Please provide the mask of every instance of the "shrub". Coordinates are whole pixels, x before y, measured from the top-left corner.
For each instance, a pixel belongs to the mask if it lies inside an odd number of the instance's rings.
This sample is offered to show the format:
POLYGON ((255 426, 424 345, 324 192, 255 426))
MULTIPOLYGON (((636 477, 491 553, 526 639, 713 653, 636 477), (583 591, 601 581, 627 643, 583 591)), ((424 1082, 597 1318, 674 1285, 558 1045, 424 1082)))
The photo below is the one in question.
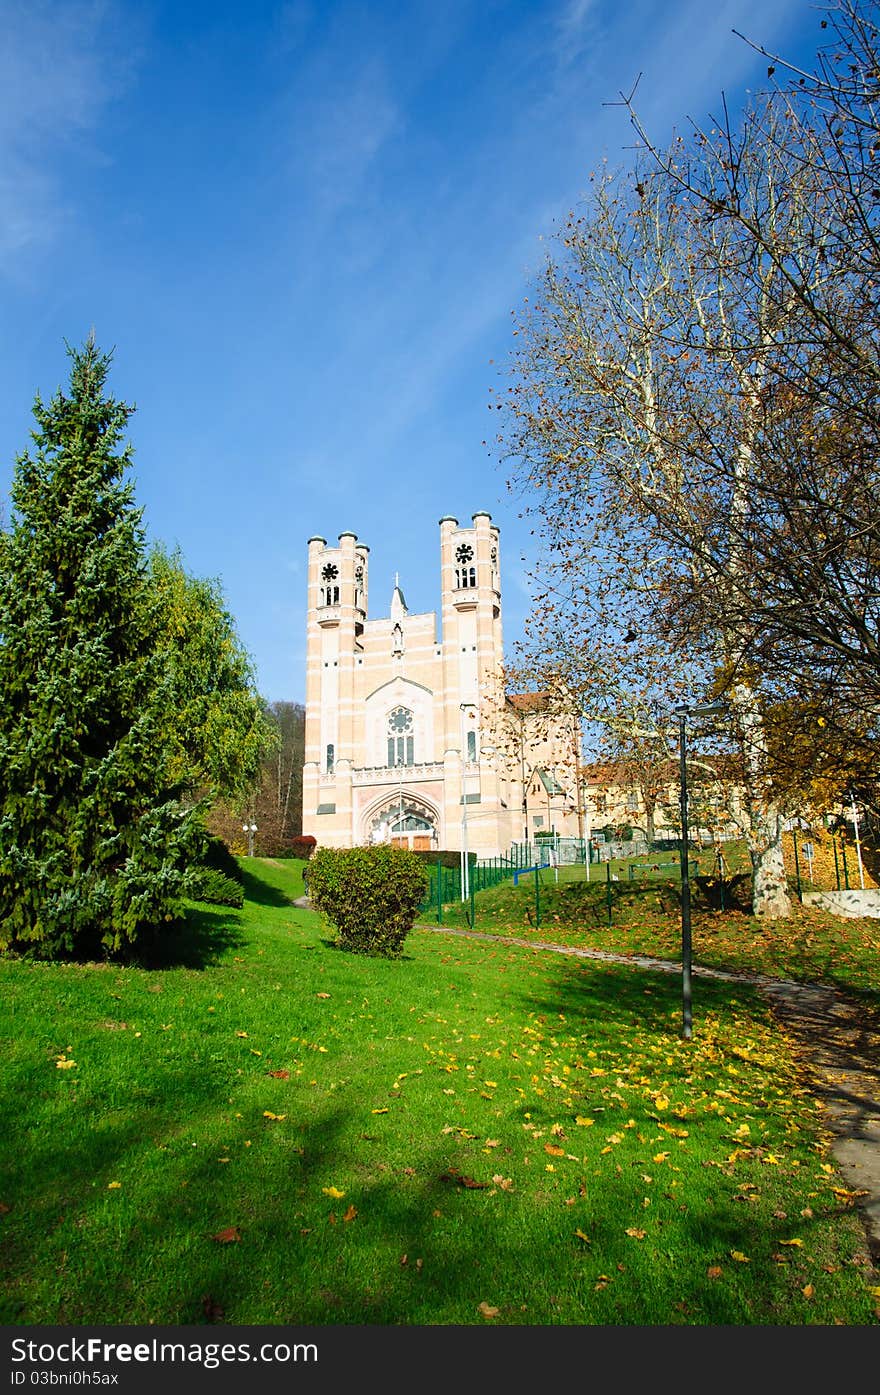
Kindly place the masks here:
POLYGON ((243 887, 239 881, 212 867, 203 867, 197 870, 193 898, 202 902, 227 906, 239 909, 243 908, 244 900, 243 887))
MULTIPOLYGON (((441 865, 451 869, 459 869, 461 864, 461 851, 435 850, 413 850, 413 855, 421 861, 431 866, 441 865)), ((474 852, 468 852, 469 865, 473 868, 476 864, 478 855, 474 852)))
POLYGON ((296 858, 307 860, 312 856, 317 844, 316 838, 312 835, 300 835, 289 840, 289 855, 296 858))
POLYGON ((205 867, 221 873, 228 878, 238 883, 240 887, 244 885, 244 876, 239 862, 229 849, 221 837, 208 833, 205 851, 201 860, 205 867))
POLYGON ((319 848, 312 856, 309 866, 309 893, 312 904, 336 929, 340 946, 355 953, 395 957, 401 954, 405 938, 413 926, 428 887, 427 870, 409 850, 387 845, 346 849, 319 848))

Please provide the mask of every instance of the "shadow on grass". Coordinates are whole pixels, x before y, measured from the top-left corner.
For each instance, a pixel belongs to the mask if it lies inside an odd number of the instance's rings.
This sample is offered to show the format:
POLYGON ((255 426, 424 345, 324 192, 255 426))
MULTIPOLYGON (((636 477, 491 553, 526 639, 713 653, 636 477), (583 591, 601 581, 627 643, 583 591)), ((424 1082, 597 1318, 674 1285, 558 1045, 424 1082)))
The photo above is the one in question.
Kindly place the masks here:
POLYGON ((246 902, 267 907, 287 907, 293 904, 293 899, 280 890, 274 887, 261 877, 243 866, 242 870, 243 878, 242 884, 246 902))
POLYGON ((150 944, 144 943, 131 962, 140 967, 153 970, 176 968, 203 968, 215 963, 231 949, 240 947, 244 940, 237 911, 230 909, 217 910, 199 906, 188 909, 183 920, 167 931, 156 936, 150 944))

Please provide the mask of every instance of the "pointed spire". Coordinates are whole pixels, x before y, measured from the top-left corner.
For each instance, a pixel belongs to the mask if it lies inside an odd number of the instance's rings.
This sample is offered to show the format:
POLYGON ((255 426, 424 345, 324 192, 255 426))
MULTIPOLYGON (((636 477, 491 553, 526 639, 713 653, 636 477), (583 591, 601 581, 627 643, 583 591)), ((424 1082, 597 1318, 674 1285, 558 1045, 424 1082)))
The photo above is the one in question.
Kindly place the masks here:
POLYGON ((395 571, 395 583, 391 601, 390 613, 392 620, 399 620, 408 613, 405 599, 399 584, 399 573, 395 571))

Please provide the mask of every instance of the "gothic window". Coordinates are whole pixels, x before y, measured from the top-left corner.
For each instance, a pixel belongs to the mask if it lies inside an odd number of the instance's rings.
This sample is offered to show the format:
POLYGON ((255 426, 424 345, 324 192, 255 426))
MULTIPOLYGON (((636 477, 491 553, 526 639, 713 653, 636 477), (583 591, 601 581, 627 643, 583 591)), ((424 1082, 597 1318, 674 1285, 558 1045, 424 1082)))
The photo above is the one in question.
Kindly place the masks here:
POLYGON ((467 733, 467 760, 470 762, 475 762, 477 758, 476 741, 476 732, 470 729, 467 733))
POLYGON ((335 749, 334 744, 328 743, 326 747, 326 773, 330 774, 334 771, 335 757, 335 749))
POLYGON ((339 575, 337 567, 333 564, 326 564, 323 569, 321 574, 324 585, 322 589, 322 602, 327 605, 339 605, 340 592, 339 585, 335 584, 339 575))
POLYGON ((387 727, 387 743, 388 759, 387 763, 389 767, 413 766, 414 760, 413 713, 404 707, 396 707, 389 715, 387 727))
POLYGON ((364 577, 364 567, 359 565, 355 570, 355 601, 358 605, 362 604, 363 599, 364 577))
POLYGON ((473 563, 474 554, 471 545, 463 544, 456 549, 455 558, 457 564, 455 574, 455 584, 457 588, 471 588, 476 587, 476 569, 473 563))
POLYGON ((402 628, 399 623, 394 625, 392 633, 392 653, 395 655, 400 655, 403 653, 404 643, 402 628))

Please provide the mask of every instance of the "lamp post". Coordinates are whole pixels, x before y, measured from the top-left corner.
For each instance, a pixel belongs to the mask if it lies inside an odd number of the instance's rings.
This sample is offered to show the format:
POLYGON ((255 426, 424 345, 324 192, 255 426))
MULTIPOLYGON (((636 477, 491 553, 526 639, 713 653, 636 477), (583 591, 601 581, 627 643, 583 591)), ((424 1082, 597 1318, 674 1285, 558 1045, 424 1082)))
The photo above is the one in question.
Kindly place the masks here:
POLYGON ((467 904, 470 895, 469 876, 467 809, 466 764, 467 754, 464 718, 466 710, 475 709, 475 703, 459 703, 460 711, 461 771, 461 798, 462 806, 461 829, 461 900, 467 904))
POLYGON ((721 701, 691 706, 681 705, 673 710, 679 721, 681 842, 680 851, 681 886, 682 985, 683 1019, 683 1037, 689 1040, 692 1035, 692 958, 691 903, 689 864, 688 796, 687 783, 686 744, 687 721, 689 717, 717 715, 726 711, 728 706, 721 701))
POLYGON ((253 857, 254 835, 257 830, 256 824, 251 820, 243 824, 243 831, 248 835, 248 856, 253 857))

